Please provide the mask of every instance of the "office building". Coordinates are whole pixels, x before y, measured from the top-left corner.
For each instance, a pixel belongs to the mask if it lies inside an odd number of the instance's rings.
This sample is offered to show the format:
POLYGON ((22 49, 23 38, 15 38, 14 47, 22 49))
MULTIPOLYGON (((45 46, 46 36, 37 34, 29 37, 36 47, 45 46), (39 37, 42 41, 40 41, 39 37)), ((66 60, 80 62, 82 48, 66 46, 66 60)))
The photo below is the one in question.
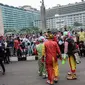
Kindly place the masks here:
POLYGON ((0 16, 0 19, 1 17, 3 22, 2 23, 4 29, 17 29, 17 30, 25 28, 30 28, 34 27, 33 24, 34 26, 33 22, 36 20, 39 20, 40 18, 40 12, 36 9, 31 7, 29 8, 30 7, 26 5, 26 6, 19 7, 15 7, 7 5, 1 4, 0 2, 0 9, 1 9, 0 13, 2 16, 3 17, 0 16), (28 8, 30 9, 27 9, 28 8))
POLYGON ((81 1, 83 2, 77 2, 73 4, 63 5, 58 5, 52 8, 47 9, 46 12, 46 28, 49 29, 58 29, 63 28, 66 24, 69 28, 70 27, 74 28, 74 24, 76 23, 81 24, 84 28, 85 24, 85 1, 81 1))

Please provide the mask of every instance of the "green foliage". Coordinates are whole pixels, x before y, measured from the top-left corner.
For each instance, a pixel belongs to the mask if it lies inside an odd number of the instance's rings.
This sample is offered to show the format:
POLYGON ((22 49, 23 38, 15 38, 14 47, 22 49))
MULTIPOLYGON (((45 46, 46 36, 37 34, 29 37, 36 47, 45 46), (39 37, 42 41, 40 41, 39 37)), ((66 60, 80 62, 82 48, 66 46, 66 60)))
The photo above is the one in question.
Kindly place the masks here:
POLYGON ((82 26, 82 23, 74 22, 74 26, 82 26))
POLYGON ((24 34, 35 33, 39 32, 39 28, 35 27, 31 27, 33 28, 24 28, 19 31, 19 33, 24 34))
POLYGON ((68 30, 70 30, 70 32, 73 28, 74 27, 68 26, 68 30))
POLYGON ((17 31, 14 29, 5 29, 4 32, 6 33, 11 32, 15 33, 17 31))
POLYGON ((5 29, 5 33, 9 33, 8 32, 16 34, 25 34, 34 33, 38 33, 39 32, 39 28, 35 27, 31 27, 29 28, 23 28, 19 30, 20 29, 14 30, 16 29, 5 29))

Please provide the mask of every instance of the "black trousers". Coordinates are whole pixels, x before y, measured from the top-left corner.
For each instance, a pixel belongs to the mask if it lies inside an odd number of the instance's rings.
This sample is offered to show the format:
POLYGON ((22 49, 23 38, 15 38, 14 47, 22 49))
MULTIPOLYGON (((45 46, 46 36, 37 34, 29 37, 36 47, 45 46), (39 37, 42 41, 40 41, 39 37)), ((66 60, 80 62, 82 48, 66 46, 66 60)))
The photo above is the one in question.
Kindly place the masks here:
POLYGON ((18 49, 17 51, 17 55, 20 59, 22 57, 22 53, 20 49, 18 49))
POLYGON ((4 57, 4 63, 9 63, 10 61, 9 55, 7 54, 5 54, 4 57))
POLYGON ((83 53, 85 58, 85 50, 80 50, 80 56, 83 56, 83 53))
POLYGON ((5 72, 5 67, 2 61, 3 60, 0 60, 0 64, 2 68, 3 72, 5 72))

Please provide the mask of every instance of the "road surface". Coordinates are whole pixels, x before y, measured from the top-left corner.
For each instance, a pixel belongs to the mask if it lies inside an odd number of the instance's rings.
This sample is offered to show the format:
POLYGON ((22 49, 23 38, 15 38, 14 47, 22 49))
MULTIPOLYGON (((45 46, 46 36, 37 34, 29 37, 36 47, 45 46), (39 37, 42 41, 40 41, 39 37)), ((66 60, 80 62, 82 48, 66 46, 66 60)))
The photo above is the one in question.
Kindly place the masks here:
MULTIPOLYGON (((47 85, 46 83, 46 79, 42 79, 42 77, 38 76, 38 72, 37 72, 38 70, 37 61, 32 60, 28 61, 23 61, 13 62, 7 65, 5 65, 6 67, 6 75, 2 75, 0 71, 0 85, 47 85)), ((78 79, 76 80, 67 80, 66 77, 67 73, 69 69, 68 62, 64 65, 63 66, 59 60, 59 62, 60 78, 58 83, 54 85, 85 85, 85 58, 83 58, 81 59, 82 63, 78 65, 77 66, 77 71, 78 79)))

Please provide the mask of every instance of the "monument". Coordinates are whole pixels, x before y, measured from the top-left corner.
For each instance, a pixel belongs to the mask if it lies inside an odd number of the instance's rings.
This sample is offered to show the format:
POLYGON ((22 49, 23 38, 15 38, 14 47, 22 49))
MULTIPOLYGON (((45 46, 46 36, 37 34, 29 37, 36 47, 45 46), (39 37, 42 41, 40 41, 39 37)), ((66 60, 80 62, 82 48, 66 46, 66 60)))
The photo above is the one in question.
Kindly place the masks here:
POLYGON ((46 30, 46 13, 45 9, 44 0, 42 0, 41 3, 41 19, 42 29, 41 27, 42 32, 45 32, 46 30))
POLYGON ((0 8, 0 36, 3 36, 4 34, 4 30, 3 21, 2 14, 2 10, 0 8))

